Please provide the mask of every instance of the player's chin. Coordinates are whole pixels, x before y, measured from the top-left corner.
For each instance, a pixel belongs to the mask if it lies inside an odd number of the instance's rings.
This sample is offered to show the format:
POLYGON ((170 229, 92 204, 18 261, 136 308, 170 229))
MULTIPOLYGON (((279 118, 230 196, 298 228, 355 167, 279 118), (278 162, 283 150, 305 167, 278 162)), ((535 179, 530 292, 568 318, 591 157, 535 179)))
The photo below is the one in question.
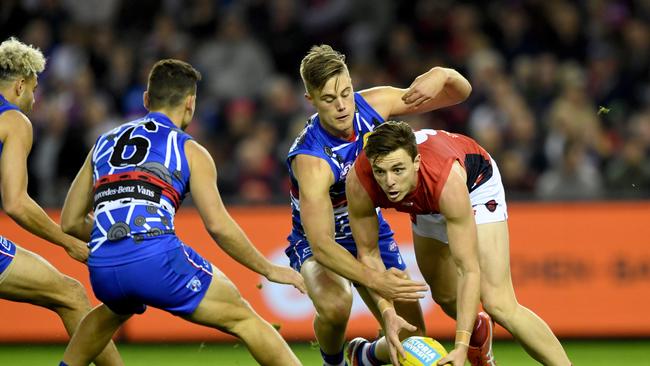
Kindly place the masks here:
POLYGON ((390 202, 398 202, 402 200, 403 198, 403 197, 402 193, 398 191, 399 192, 387 191, 389 192, 385 192, 386 195, 390 202))
POLYGON ((335 119, 337 128, 342 131, 346 131, 351 128, 352 128, 352 122, 353 122, 351 118, 347 118, 343 119, 335 119))

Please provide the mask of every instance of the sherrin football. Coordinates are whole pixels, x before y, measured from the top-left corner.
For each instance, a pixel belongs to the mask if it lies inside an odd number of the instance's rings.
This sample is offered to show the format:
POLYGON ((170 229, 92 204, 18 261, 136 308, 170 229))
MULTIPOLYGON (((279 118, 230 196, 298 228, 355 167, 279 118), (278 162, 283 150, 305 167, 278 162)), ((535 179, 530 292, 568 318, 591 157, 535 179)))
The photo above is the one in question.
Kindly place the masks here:
POLYGON ((445 349, 440 343, 433 339, 428 337, 413 336, 406 339, 402 342, 403 347, 407 356, 404 358, 398 353, 399 362, 403 366, 430 366, 437 365, 438 361, 447 355, 447 351, 445 349))

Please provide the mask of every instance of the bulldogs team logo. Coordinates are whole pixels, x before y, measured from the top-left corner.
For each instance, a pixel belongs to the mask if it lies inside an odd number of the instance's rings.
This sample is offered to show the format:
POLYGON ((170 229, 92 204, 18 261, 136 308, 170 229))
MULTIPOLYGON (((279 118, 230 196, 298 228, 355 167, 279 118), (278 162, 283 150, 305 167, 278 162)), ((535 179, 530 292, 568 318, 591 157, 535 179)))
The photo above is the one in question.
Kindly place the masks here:
POLYGON ((347 176, 350 171, 353 164, 353 162, 348 162, 342 167, 341 174, 341 178, 344 180, 347 176))
POLYGON ((398 250, 397 243, 394 241, 392 241, 389 246, 389 251, 394 252, 398 250))
POLYGON ((187 283, 186 288, 194 292, 198 292, 201 290, 202 284, 200 280, 195 276, 193 276, 191 280, 187 283))

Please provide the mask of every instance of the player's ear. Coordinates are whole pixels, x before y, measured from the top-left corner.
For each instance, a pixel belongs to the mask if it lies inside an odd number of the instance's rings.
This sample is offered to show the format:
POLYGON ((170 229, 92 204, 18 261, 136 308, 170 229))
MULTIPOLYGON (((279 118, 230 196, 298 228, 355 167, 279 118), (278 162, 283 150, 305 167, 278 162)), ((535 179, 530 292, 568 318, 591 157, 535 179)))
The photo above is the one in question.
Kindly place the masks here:
POLYGON ((189 94, 186 98, 185 101, 185 108, 192 113, 194 112, 195 107, 196 95, 189 94))
POLYGON ((17 96, 21 96, 24 91, 26 87, 25 82, 26 84, 26 82, 25 78, 19 77, 14 83, 14 90, 17 96))
POLYGON ((420 163, 421 159, 421 155, 419 154, 414 158, 413 162, 414 164, 414 168, 416 172, 419 171, 420 163))
POLYGON ((148 91, 144 91, 143 96, 143 104, 145 108, 145 109, 149 110, 149 98, 148 91))

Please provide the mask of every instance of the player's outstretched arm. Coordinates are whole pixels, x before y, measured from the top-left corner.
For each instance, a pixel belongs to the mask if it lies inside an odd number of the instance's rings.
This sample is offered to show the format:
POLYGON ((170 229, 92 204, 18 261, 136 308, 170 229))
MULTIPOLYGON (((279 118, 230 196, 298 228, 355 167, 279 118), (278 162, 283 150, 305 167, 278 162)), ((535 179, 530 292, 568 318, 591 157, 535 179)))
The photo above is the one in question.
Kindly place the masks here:
POLYGON ((0 158, 0 171, 2 171, 2 178, 0 184, 3 208, 8 215, 22 227, 34 234, 44 239, 63 247, 71 257, 81 262, 85 262, 88 255, 88 249, 85 243, 64 233, 61 229, 27 193, 27 158, 32 146, 32 126, 28 119, 21 113, 17 111, 6 111, 0 118, 0 126, 1 132, 4 137, 2 154, 0 158))
POLYGON ((375 110, 385 119, 394 116, 406 115, 423 113, 457 104, 465 100, 470 94, 472 89, 469 81, 454 69, 439 67, 435 67, 417 77, 407 89, 384 86, 364 90, 360 92, 375 110))
POLYGON ((306 289, 302 276, 291 268, 276 265, 266 259, 255 247, 250 241, 239 226, 228 213, 223 203, 217 187, 217 171, 213 160, 207 150, 193 140, 190 140, 184 145, 190 168, 190 190, 199 213, 208 232, 219 246, 229 255, 243 265, 254 271, 263 275, 271 281, 280 283, 291 284, 304 293, 306 289))
POLYGON ((91 149, 84 163, 74 179, 68 192, 64 203, 61 215, 61 226, 65 233, 72 235, 84 241, 90 241, 91 234, 93 223, 89 216, 92 209, 93 199, 93 178, 92 157, 93 149, 91 149))
POLYGON ((446 182, 442 190, 439 202, 440 211, 445 217, 447 221, 447 231, 451 255, 458 269, 457 309, 455 349, 442 361, 453 362, 454 365, 464 365, 469 344, 469 337, 472 331, 480 298, 480 270, 478 256, 478 243, 477 230, 466 184, 466 173, 458 162, 454 162, 446 182))

